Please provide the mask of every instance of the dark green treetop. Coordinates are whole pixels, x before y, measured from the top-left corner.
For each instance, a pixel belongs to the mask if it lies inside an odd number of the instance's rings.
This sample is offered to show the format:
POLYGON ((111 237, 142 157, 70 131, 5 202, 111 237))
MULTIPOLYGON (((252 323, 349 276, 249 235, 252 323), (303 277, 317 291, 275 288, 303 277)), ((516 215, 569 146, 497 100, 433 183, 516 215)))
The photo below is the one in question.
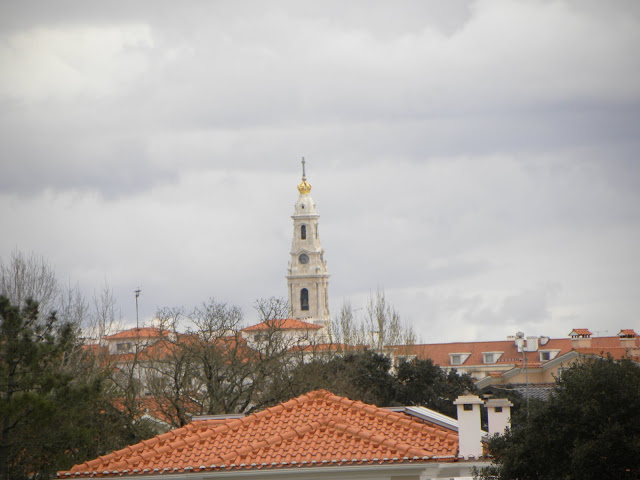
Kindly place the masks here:
POLYGON ((497 478, 504 480, 562 479, 571 480, 619 480, 640 478, 640 367, 637 363, 627 360, 600 359, 588 359, 575 364, 561 373, 553 393, 547 401, 531 403, 528 416, 525 408, 521 409, 512 420, 512 427, 505 435, 492 437, 489 442, 490 453, 495 457, 496 466, 481 473, 484 478, 497 478))

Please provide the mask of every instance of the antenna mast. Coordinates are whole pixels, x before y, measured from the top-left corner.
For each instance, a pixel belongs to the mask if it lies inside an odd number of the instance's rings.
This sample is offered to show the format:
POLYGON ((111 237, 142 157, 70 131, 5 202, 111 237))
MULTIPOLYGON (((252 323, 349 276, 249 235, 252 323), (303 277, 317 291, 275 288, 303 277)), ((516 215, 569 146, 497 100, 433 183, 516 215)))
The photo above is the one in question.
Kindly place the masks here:
POLYGON ((135 295, 136 307, 136 329, 139 329, 138 308, 138 296, 139 298, 141 291, 139 287, 138 289, 134 291, 135 295))

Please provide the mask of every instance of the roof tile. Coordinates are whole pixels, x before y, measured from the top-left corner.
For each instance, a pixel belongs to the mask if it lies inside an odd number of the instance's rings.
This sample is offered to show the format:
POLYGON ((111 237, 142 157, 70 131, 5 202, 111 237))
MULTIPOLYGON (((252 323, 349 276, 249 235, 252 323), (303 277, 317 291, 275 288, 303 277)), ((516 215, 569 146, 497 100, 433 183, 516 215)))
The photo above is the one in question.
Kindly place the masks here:
POLYGON ((192 470, 267 468, 277 466, 324 465, 379 462, 383 463, 403 461, 404 456, 433 461, 436 456, 456 459, 458 445, 457 435, 447 430, 433 427, 395 412, 336 396, 321 390, 310 393, 242 419, 228 419, 222 424, 217 421, 197 420, 181 428, 74 467, 68 472, 60 472, 59 475, 89 476, 89 471, 108 472, 112 475, 114 471, 161 472, 165 471, 188 472, 192 470))
POLYGON ((318 330, 322 328, 321 326, 295 319, 287 318, 289 319, 280 319, 268 320, 242 329, 243 332, 261 331, 273 329, 282 330, 318 330))

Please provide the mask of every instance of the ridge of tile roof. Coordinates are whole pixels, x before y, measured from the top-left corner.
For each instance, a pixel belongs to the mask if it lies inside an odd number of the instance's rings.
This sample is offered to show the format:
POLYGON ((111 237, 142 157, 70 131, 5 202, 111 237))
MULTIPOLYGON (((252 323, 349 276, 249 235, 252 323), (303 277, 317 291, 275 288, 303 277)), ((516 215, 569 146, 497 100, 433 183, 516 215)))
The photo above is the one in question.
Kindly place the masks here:
POLYGON ((273 328, 281 330, 318 330, 324 327, 296 319, 288 318, 286 319, 280 319, 268 320, 242 329, 243 332, 258 331, 268 330, 273 328))
POLYGON ((245 417, 221 420, 196 420, 180 428, 75 466, 69 471, 58 472, 59 477, 109 476, 123 474, 202 471, 213 470, 239 470, 327 465, 380 464, 409 462, 458 461, 458 435, 448 429, 424 423, 401 413, 341 397, 324 390, 317 390, 245 417))
POLYGON ((608 355, 615 360, 620 360, 624 358, 636 359, 640 357, 640 353, 637 349, 635 350, 625 347, 610 347, 605 349, 596 347, 584 347, 573 349, 578 353, 582 355, 587 355, 605 357, 608 355))

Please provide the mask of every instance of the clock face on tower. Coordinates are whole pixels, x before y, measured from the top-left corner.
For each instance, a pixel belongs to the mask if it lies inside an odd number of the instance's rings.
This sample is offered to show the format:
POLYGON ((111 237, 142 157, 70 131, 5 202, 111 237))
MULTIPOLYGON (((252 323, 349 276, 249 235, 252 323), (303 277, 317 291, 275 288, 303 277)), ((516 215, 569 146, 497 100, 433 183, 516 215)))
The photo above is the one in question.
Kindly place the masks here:
POLYGON ((298 259, 301 264, 307 264, 309 261, 309 256, 305 253, 301 253, 303 254, 300 254, 298 259))

